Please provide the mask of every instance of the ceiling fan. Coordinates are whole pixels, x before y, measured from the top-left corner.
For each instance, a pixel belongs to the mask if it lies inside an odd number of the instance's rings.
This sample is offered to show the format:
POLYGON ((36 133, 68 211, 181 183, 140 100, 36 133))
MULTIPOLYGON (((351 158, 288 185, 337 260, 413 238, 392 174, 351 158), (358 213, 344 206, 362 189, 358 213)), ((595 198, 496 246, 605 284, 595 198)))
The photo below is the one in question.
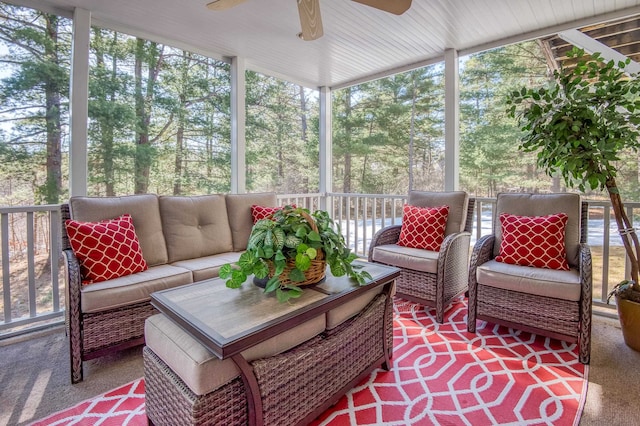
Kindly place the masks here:
MULTIPOLYGON (((298 35, 301 39, 308 41, 320 38, 323 34, 323 30, 319 4, 319 0, 297 0, 301 27, 301 31, 298 35)), ((410 8, 412 0, 351 0, 386 12, 400 15, 410 8)), ((210 10, 221 11, 234 7, 246 1, 247 0, 214 0, 206 5, 210 10)))

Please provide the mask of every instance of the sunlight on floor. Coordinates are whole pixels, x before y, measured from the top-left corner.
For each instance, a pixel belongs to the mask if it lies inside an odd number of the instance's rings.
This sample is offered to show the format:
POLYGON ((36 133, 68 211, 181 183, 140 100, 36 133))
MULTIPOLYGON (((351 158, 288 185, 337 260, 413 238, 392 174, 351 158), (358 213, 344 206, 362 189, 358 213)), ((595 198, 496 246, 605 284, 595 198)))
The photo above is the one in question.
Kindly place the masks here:
POLYGON ((51 378, 52 372, 49 368, 40 372, 33 384, 32 389, 26 402, 25 403, 24 408, 20 417, 19 422, 25 422, 30 420, 34 420, 34 416, 37 408, 40 404, 43 398, 45 390, 47 389, 47 384, 51 378))

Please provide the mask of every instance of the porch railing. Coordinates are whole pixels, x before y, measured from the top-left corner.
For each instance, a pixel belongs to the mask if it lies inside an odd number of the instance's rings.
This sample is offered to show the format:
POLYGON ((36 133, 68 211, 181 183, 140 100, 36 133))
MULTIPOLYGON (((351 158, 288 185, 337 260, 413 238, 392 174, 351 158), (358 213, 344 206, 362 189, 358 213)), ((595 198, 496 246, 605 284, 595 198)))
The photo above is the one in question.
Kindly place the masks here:
MULTIPOLYGON (((64 314, 64 289, 59 260, 59 239, 60 235, 59 206, 55 205, 46 206, 0 207, 0 238, 2 285, 2 295, 0 307, 0 338, 5 338, 36 329, 62 323, 64 314)), ((395 195, 331 193, 326 195, 316 194, 279 194, 278 199, 280 204, 293 204, 313 210, 321 208, 329 211, 334 219, 339 224, 348 244, 358 255, 366 257, 371 239, 376 232, 385 226, 401 223, 403 205, 407 196, 395 195)), ((589 201, 589 242, 592 251, 594 271, 594 304, 605 307, 610 283, 620 282, 628 274, 629 266, 611 215, 610 203, 603 201, 589 201)), ((482 236, 491 233, 493 211, 495 198, 477 198, 472 243, 482 236)), ((640 211, 640 203, 625 203, 630 218, 640 211)))
POLYGON ((61 280, 59 258, 60 222, 58 205, 0 207, 0 245, 2 264, 2 305, 0 305, 0 337, 6 337, 63 322, 64 306, 63 290, 59 284, 61 280))

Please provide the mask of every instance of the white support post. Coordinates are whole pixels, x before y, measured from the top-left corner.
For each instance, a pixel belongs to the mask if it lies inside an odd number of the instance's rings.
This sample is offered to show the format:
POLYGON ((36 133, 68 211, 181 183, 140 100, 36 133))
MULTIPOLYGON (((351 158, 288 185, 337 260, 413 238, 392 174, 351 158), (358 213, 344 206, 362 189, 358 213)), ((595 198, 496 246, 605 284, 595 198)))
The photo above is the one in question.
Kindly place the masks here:
POLYGON ((89 53, 91 18, 90 11, 76 7, 73 17, 73 30, 70 85, 70 135, 69 158, 69 188, 71 196, 87 195, 88 165, 87 157, 88 121, 88 91, 89 69, 89 53))
POLYGON ((459 186, 459 69, 458 52, 454 49, 447 49, 445 52, 445 186, 444 191, 449 191, 458 190, 459 186))
POLYGON ((246 150, 245 127, 246 123, 245 100, 246 93, 245 64, 244 58, 233 57, 231 61, 231 193, 237 194, 246 192, 246 150))
POLYGON ((319 191, 321 195, 319 208, 326 210, 330 204, 328 201, 328 195, 332 190, 332 112, 331 89, 325 86, 319 89, 319 111, 320 115, 319 132, 319 191))

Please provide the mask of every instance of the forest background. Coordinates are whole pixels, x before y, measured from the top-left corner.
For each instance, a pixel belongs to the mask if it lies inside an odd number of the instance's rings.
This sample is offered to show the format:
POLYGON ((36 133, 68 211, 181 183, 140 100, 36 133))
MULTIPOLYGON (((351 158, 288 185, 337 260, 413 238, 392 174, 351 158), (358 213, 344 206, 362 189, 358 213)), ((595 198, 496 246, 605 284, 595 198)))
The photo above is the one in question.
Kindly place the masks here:
MULTIPOLYGON (((230 191, 230 76, 228 63, 95 26, 91 29, 88 133, 89 171, 88 194, 98 196, 154 192, 159 194, 188 195, 230 191)), ((58 204, 68 198, 69 85, 71 22, 67 19, 0 2, 0 205, 58 204)), ((333 192, 405 195, 411 189, 441 191, 444 187, 444 77, 441 63, 333 92, 333 192)), ((550 179, 535 167, 535 155, 518 152, 519 129, 505 113, 505 94, 523 85, 539 85, 549 79, 549 69, 538 43, 528 41, 460 58, 460 187, 475 196, 492 197, 499 191, 553 192, 563 190, 558 180, 550 179)), ((319 115, 317 91, 247 70, 246 98, 247 188, 249 192, 310 193, 319 191, 319 115)), ((638 155, 628 152, 620 161, 620 179, 625 201, 638 200, 638 155)))

